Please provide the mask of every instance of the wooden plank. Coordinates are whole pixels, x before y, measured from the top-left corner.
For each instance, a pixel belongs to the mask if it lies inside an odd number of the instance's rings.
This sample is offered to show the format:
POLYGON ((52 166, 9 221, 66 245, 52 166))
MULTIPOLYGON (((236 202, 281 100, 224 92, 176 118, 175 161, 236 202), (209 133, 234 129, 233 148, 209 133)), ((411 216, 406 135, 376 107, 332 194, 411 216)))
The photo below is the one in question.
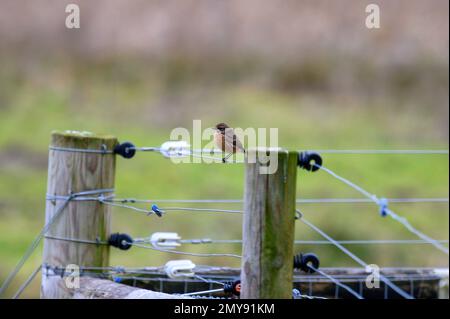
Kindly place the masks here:
MULTIPOLYGON (((49 155, 48 180, 47 194, 67 196, 69 194, 83 191, 110 188, 114 188, 115 168, 115 154, 88 153, 56 150, 50 150, 49 155)), ((66 238, 107 241, 110 234, 110 207, 94 201, 71 201, 51 227, 47 234, 52 236, 66 238)), ((109 265, 109 246, 66 241, 46 238, 44 244, 43 263, 51 266, 64 267, 70 264, 75 264, 81 266, 105 267, 109 265)), ((111 151, 118 142, 116 138, 111 136, 101 136, 83 132, 52 132, 51 145, 53 147, 100 150, 103 146, 111 151)), ((41 298, 71 298, 74 290, 66 287, 64 279, 56 276, 48 276, 42 275, 41 298)), ((46 223, 50 220, 64 201, 46 201, 46 223)))
POLYGON ((74 289, 73 294, 73 299, 192 299, 187 296, 174 295, 137 288, 113 282, 109 280, 82 277, 80 280, 80 288, 74 289))
MULTIPOLYGON (((242 282, 241 298, 292 298, 293 252, 295 213, 296 182, 298 153, 278 149, 277 153, 278 167, 274 174, 261 174, 260 169, 263 165, 259 160, 255 163, 247 162, 246 168, 243 227, 243 253, 241 278, 242 282)), ((257 152, 258 158, 266 150, 250 150, 248 157, 252 157, 251 152, 257 152)))

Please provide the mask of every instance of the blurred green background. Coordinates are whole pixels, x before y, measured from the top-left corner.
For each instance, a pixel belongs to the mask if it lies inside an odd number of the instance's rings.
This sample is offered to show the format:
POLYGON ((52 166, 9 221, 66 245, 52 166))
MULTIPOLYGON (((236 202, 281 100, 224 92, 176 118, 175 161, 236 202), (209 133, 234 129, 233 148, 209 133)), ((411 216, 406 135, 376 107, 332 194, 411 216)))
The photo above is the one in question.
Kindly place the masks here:
MULTIPOLYGON (((176 127, 192 128, 192 119, 201 119, 205 127, 224 121, 235 127, 275 127, 279 129, 279 145, 294 149, 448 149, 449 73, 448 1, 377 1, 381 10, 381 28, 369 30, 365 26, 367 1, 202 1, 62 1, 56 0, 22 1, 0 0, 0 282, 11 271, 44 223, 48 146, 51 130, 84 130, 115 135, 122 141, 129 140, 140 146, 158 146, 169 138, 170 131, 176 127), (79 3, 81 12, 81 29, 65 29, 67 3, 79 3)), ((139 154, 132 160, 117 160, 116 196, 152 199, 237 199, 243 196, 243 167, 239 165, 177 165, 157 154, 139 154)), ((448 155, 327 155, 322 156, 327 166, 377 195, 387 197, 448 197, 448 155)), ((240 239, 242 217, 233 215, 173 213, 160 218, 136 214, 124 209, 113 208, 113 231, 125 232, 137 237, 147 236, 156 231, 173 231, 186 238, 240 239)), ((307 204, 299 206, 308 219, 337 239, 417 239, 394 220, 380 218, 376 205, 368 204, 307 204)), ((388 267, 448 267, 448 256, 427 245, 362 245, 349 248, 366 261, 388 267)), ((437 239, 447 239, 449 231, 449 203, 390 205, 396 213, 408 218, 418 229, 437 239)), ((327 198, 356 197, 360 195, 323 172, 311 173, 298 171, 298 198, 327 198)), ((125 252, 112 250, 111 265, 154 266, 179 257, 135 248, 125 252)), ((350 259, 331 246, 296 247, 296 251, 318 253, 324 267, 356 266, 350 259)), ((41 260, 40 246, 9 289, 11 295, 41 260)), ((240 252, 239 245, 201 245, 181 247, 192 252, 240 252)), ((223 258, 191 259, 200 264, 239 266, 239 261, 223 258)), ((296 226, 296 239, 322 239, 299 222, 296 226)), ((39 297, 39 279, 24 292, 23 297, 39 297)), ((212 207, 239 209, 238 204, 223 204, 212 207)))

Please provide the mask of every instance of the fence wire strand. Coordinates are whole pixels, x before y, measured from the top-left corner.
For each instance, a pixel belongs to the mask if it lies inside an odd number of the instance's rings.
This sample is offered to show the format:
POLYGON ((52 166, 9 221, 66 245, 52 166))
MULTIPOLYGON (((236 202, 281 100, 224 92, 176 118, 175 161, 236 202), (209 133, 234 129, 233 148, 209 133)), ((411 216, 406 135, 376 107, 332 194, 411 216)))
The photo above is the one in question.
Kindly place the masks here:
MULTIPOLYGON (((299 219, 309 227, 334 244, 338 248, 356 262, 366 269, 369 265, 361 259, 346 248, 337 242, 323 231, 319 228, 307 220, 303 216, 299 219)), ((407 299, 414 299, 414 297, 409 294, 405 292, 387 278, 380 274, 380 278, 385 284, 391 288, 396 292, 403 297, 407 299)))
MULTIPOLYGON (((399 222, 404 226, 411 232, 422 239, 427 241, 439 250, 449 255, 449 250, 440 243, 434 239, 428 236, 421 232, 410 224, 406 218, 398 215, 391 210, 387 208, 387 203, 384 212, 390 217, 399 222)), ((380 207, 384 205, 382 200, 378 198, 375 194, 370 193, 361 187, 352 182, 345 178, 337 174, 333 171, 321 165, 315 164, 313 165, 349 186, 362 194, 371 200, 380 207)))
POLYGON ((65 209, 71 200, 79 196, 92 195, 97 194, 112 193, 115 189, 96 189, 98 190, 81 191, 83 192, 73 193, 67 196, 67 197, 61 205, 55 212, 48 222, 44 226, 34 240, 18 263, 5 280, 0 289, 0 296, 2 296, 12 281, 28 259, 37 247, 42 239, 65 209))
MULTIPOLYGON (((387 207, 387 202, 406 203, 448 203, 450 198, 401 198, 381 199, 347 179, 340 176, 333 171, 321 165, 312 164, 318 168, 351 187, 366 197, 368 199, 350 198, 326 198, 296 199, 297 204, 334 203, 366 203, 373 202, 379 206, 385 205, 382 211, 422 240, 346 240, 336 241, 319 228, 304 218, 302 214, 300 220, 327 240, 323 241, 316 241, 296 240, 295 244, 329 244, 334 245, 360 265, 366 268, 370 266, 342 245, 359 244, 430 244, 448 255, 450 250, 442 244, 448 244, 448 240, 435 240, 412 226, 406 218, 398 215, 387 207)), ((141 208, 128 204, 145 203, 243 203, 243 199, 203 199, 193 200, 171 199, 152 200, 128 198, 119 199, 111 195, 104 194, 113 193, 114 189, 97 189, 70 194, 66 196, 58 195, 47 195, 47 200, 55 201, 62 200, 61 204, 38 234, 0 288, 0 297, 4 294, 8 287, 44 237, 52 239, 75 241, 82 243, 108 244, 104 242, 81 239, 64 238, 47 235, 49 230, 71 201, 96 201, 108 205, 129 209, 149 215, 155 213, 152 209, 141 208)), ((368 154, 443 155, 449 155, 449 150, 331 150, 316 150, 324 154, 368 154)), ((158 152, 166 157, 178 157, 189 156, 215 160, 222 162, 222 157, 203 155, 208 153, 214 155, 222 152, 215 149, 188 149, 175 153, 166 154, 160 147, 133 147, 135 151, 150 152, 158 152)), ((134 241, 127 244, 141 248, 175 254, 202 257, 226 257, 241 258, 241 255, 224 253, 193 253, 159 248, 134 241)), ((197 212, 242 214, 243 210, 189 207, 164 207, 160 209, 162 213, 171 212, 197 212)), ((351 288, 332 276, 312 266, 307 266, 338 286, 346 290, 358 299, 364 298, 351 288)), ((96 149, 81 149, 56 147, 52 146, 48 149, 53 151, 111 154, 115 152, 106 148, 96 149)), ((187 239, 178 241, 185 244, 225 243, 242 243, 242 240, 187 239)), ((39 265, 18 289, 12 298, 18 298, 43 268, 43 265, 39 265)), ((414 299, 414 297, 401 289, 382 274, 379 279, 401 296, 408 299, 414 299)), ((108 268, 108 272, 127 273, 124 267, 90 267, 99 270, 108 268)), ((205 294, 223 291, 223 288, 181 294, 185 296, 205 294)), ((206 283, 224 285, 224 283, 195 274, 195 278, 206 283)), ((146 274, 159 274, 160 267, 153 270, 149 269, 146 274)), ((325 299, 327 298, 305 295, 299 295, 305 298, 325 299)), ((230 163, 244 163, 245 161, 231 161, 230 163)), ((141 269, 134 272, 140 274, 141 269)), ((133 273, 130 267, 129 273, 133 273)))

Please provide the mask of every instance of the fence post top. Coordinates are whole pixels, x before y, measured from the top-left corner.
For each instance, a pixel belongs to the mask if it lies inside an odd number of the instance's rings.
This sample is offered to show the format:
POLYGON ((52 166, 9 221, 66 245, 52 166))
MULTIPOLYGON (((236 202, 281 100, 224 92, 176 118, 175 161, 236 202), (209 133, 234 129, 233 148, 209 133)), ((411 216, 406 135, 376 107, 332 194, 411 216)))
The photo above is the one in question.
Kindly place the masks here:
POLYGON ((52 131, 51 136, 51 141, 50 146, 53 147, 81 149, 86 149, 103 150, 110 153, 118 142, 117 138, 111 135, 97 134, 85 131, 76 131, 68 130, 66 131, 52 131))
POLYGON ((117 139, 114 136, 106 134, 99 134, 87 131, 83 131, 69 130, 61 131, 55 130, 51 132, 52 137, 53 136, 59 136, 68 138, 72 137, 73 138, 77 138, 86 139, 86 138, 90 139, 94 138, 103 139, 117 139))

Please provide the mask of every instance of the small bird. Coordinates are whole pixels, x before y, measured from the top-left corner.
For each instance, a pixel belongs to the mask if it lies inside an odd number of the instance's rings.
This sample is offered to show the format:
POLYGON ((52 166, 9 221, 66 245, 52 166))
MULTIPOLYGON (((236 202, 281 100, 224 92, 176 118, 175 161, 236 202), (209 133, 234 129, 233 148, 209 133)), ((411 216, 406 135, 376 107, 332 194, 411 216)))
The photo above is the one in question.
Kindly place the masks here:
POLYGON ((235 136, 234 130, 224 123, 219 123, 213 128, 215 131, 214 136, 214 140, 217 147, 222 150, 223 154, 229 153, 228 155, 223 157, 221 161, 226 164, 226 160, 233 154, 237 152, 241 152, 245 153, 246 152, 242 144, 236 135, 235 136))

